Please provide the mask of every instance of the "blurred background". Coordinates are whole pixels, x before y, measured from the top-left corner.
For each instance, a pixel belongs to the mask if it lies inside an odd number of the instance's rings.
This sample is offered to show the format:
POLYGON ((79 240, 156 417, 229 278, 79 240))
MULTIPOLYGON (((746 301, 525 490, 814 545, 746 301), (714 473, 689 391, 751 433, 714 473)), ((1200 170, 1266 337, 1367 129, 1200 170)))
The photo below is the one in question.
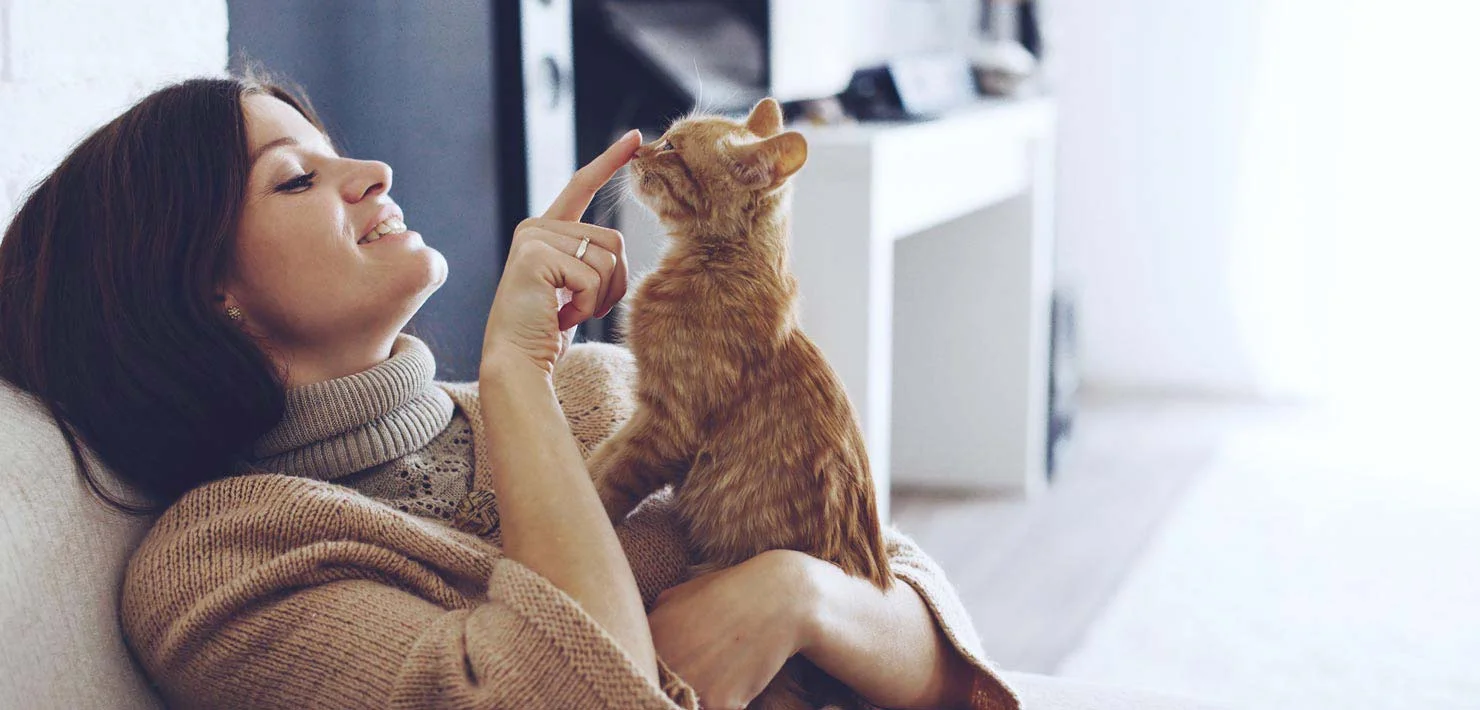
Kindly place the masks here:
MULTIPOLYGON (((803 289, 803 323, 838 370, 860 412, 887 515, 942 563, 970 608, 988 652, 1001 666, 1254 706, 1285 708, 1480 708, 1480 467, 1472 443, 1480 398, 1476 196, 1480 189, 1479 6, 1459 1, 1295 0, 1022 0, 316 0, 0 0, 0 224, 78 139, 163 82, 260 63, 303 84, 344 152, 392 164, 396 198, 453 270, 412 325, 436 350, 442 379, 473 379, 484 320, 514 223, 541 211, 577 166, 631 126, 652 137, 690 109, 735 114, 774 94, 812 147, 796 183, 793 262, 803 289)), ((652 218, 614 189, 587 216, 624 230, 638 271, 656 264, 664 241, 652 218)), ((615 339, 608 323, 591 322, 583 338, 615 339)))

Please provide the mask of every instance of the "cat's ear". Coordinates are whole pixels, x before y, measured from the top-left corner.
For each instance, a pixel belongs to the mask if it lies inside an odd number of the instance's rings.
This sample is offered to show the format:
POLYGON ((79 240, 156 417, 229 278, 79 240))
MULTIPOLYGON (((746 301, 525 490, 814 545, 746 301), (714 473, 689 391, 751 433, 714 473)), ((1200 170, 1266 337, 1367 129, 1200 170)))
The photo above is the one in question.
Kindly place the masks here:
POLYGON ((799 132, 788 131, 759 142, 737 148, 734 169, 737 178, 746 185, 759 189, 770 189, 778 186, 802 167, 807 157, 807 142, 799 132))
POLYGON ((746 122, 747 129, 758 137, 767 138, 774 136, 781 132, 783 119, 781 107, 774 98, 767 97, 758 102, 749 115, 746 122))

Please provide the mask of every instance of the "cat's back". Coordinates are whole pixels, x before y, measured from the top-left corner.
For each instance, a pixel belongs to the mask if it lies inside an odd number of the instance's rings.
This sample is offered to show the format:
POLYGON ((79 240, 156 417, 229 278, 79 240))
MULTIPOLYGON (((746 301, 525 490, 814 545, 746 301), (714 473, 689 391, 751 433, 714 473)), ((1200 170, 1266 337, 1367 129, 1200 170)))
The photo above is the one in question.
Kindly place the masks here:
POLYGON ((787 334, 785 345, 779 349, 776 365, 779 370, 778 379, 792 384, 787 389, 792 389, 810 401, 797 403, 823 408, 832 413, 852 418, 854 413, 841 378, 824 355, 820 347, 799 327, 787 334))

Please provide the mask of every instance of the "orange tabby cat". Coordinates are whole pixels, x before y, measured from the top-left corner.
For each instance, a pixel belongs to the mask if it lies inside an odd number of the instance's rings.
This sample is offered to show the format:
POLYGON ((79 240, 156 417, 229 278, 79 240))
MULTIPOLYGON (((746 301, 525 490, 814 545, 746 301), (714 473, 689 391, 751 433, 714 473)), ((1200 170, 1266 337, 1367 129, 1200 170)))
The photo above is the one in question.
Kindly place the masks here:
MULTIPOLYGON (((866 451, 858 421, 838 377, 798 324, 798 288, 788 264, 790 178, 806 159, 806 141, 797 132, 782 132, 780 105, 770 98, 760 102, 743 123, 713 116, 680 119, 661 138, 640 148, 631 164, 637 196, 660 216, 672 239, 659 267, 642 281, 629 303, 626 340, 638 363, 638 408, 626 426, 593 453, 589 466, 609 515, 618 522, 651 493, 669 483, 675 486, 675 506, 707 571, 736 564, 764 551, 783 548, 807 552, 887 590, 891 584, 866 451)), ((789 680, 807 664, 797 661, 750 707, 807 708, 789 680)))

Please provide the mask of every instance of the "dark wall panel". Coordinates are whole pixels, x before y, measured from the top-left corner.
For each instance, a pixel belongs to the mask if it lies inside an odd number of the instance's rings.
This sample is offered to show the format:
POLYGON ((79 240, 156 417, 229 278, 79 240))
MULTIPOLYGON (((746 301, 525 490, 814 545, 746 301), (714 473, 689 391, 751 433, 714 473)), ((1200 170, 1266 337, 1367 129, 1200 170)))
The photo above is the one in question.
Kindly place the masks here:
POLYGON ((439 0, 435 2, 398 2, 394 0, 231 0, 228 4, 233 69, 249 57, 303 85, 337 143, 347 155, 382 160, 394 168, 393 196, 406 212, 408 222, 448 259, 449 279, 412 322, 412 331, 428 341, 438 358, 440 379, 475 380, 484 324, 503 261, 507 235, 502 234, 499 204, 500 180, 495 141, 499 129, 494 110, 499 81, 493 44, 496 30, 490 0, 439 0))

